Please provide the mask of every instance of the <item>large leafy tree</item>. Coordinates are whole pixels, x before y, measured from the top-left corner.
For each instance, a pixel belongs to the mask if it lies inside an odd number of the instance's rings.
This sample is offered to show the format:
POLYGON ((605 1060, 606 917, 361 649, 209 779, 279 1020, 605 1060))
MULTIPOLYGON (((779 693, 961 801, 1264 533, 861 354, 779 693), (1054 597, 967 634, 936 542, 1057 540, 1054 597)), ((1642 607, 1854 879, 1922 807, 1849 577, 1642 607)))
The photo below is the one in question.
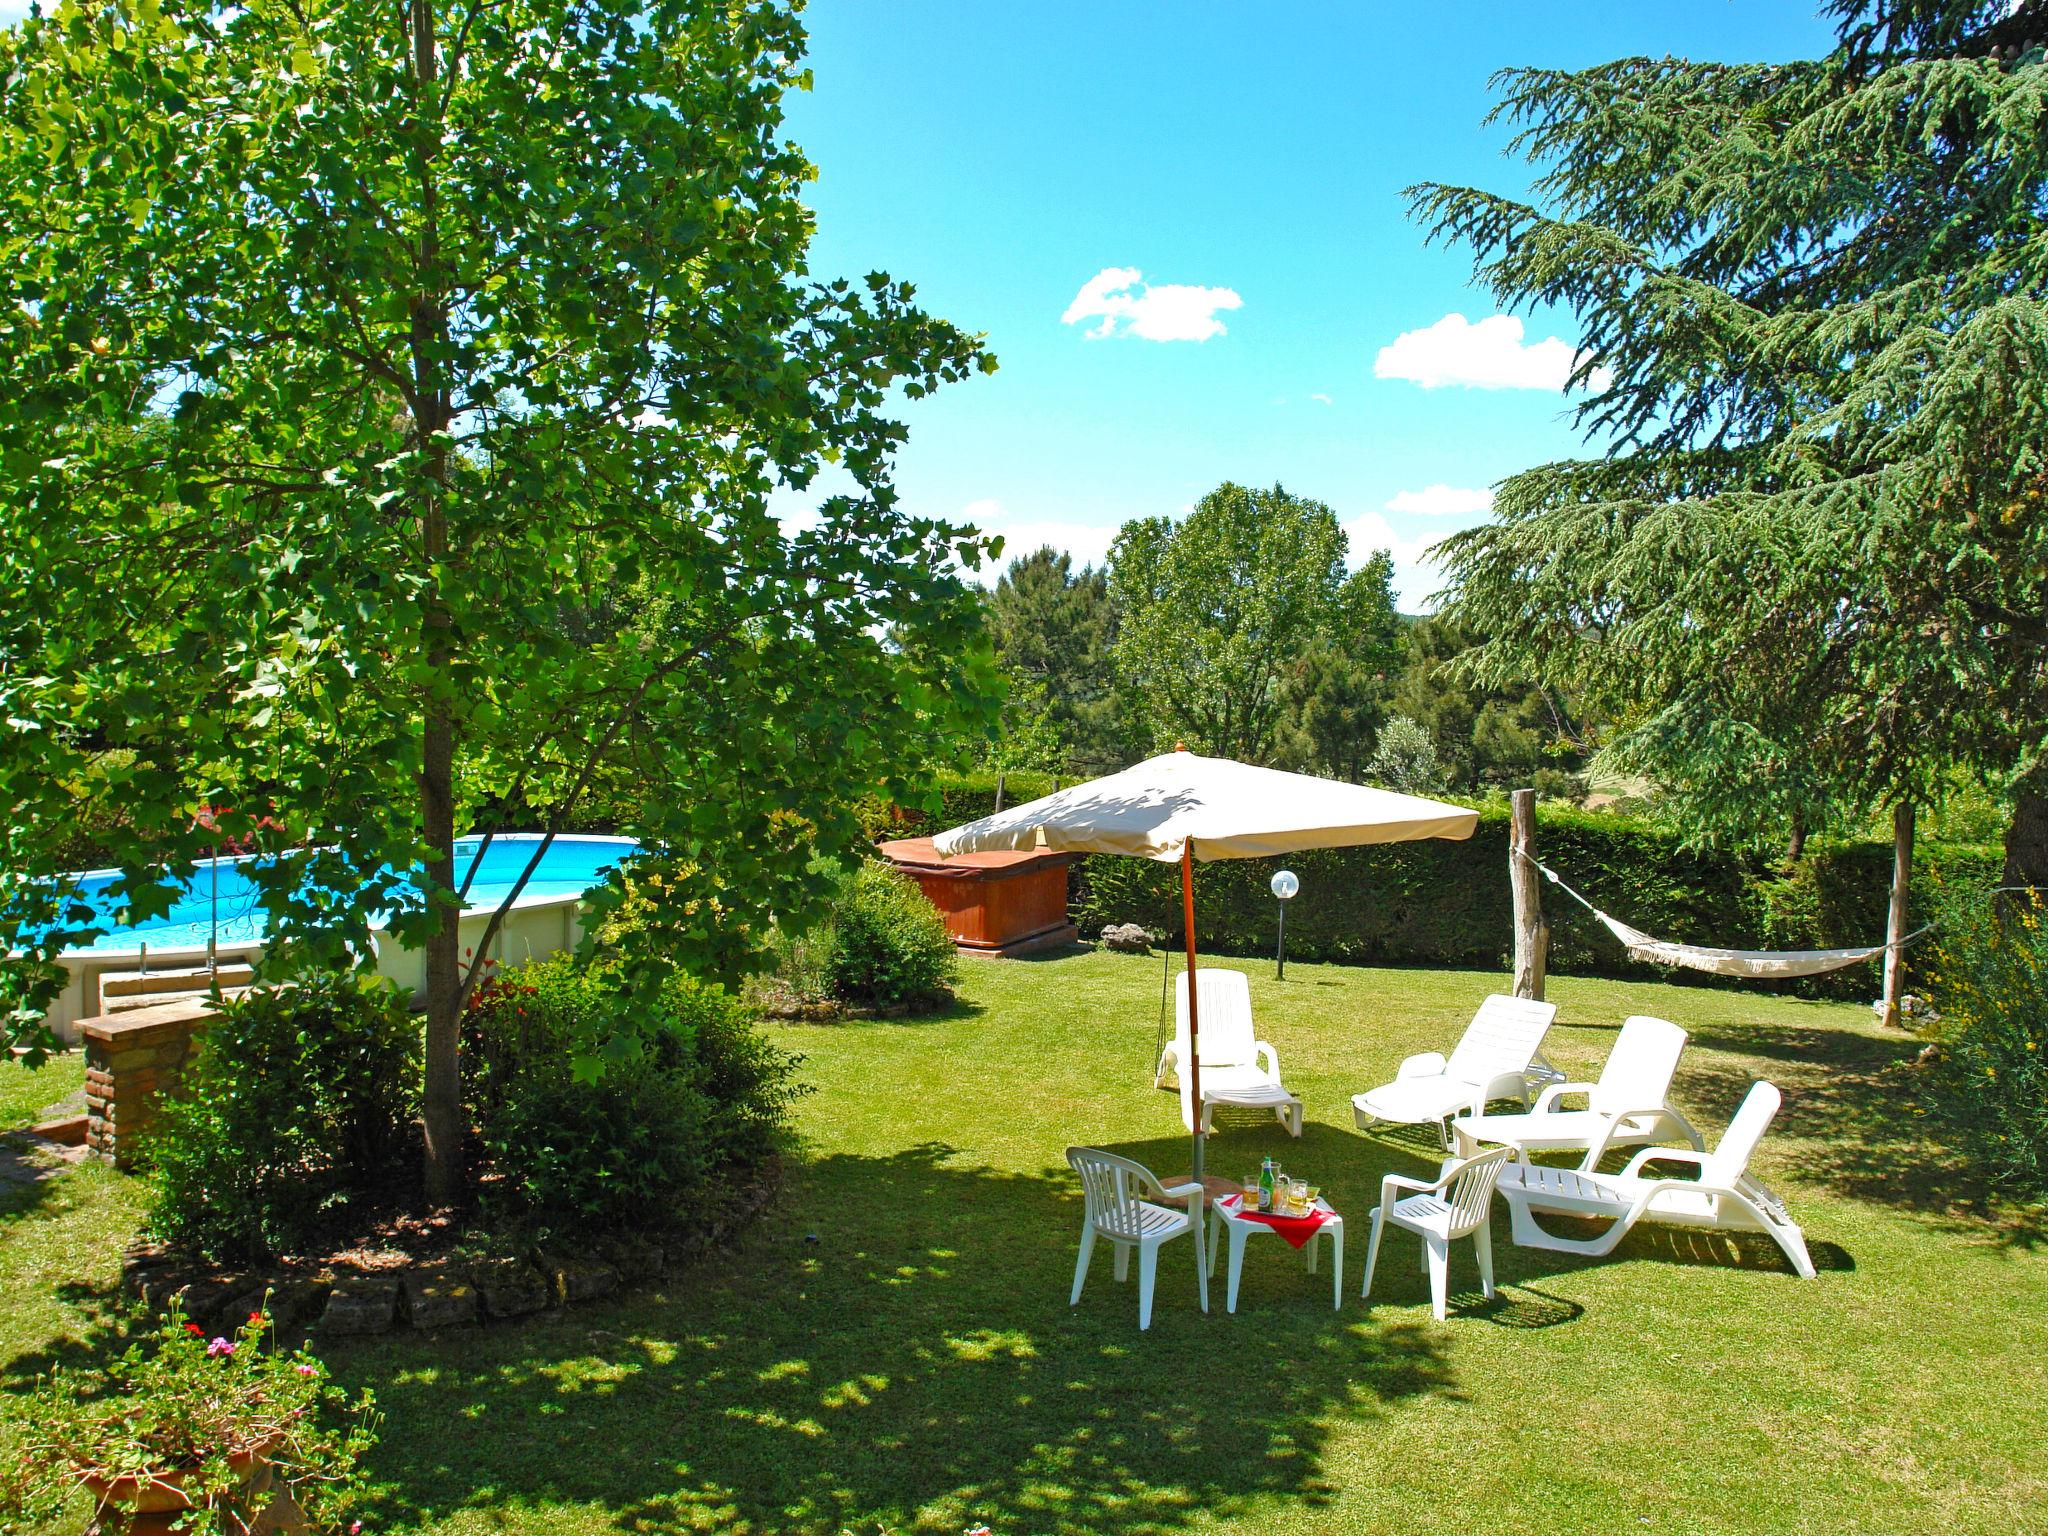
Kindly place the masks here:
POLYGON ((1402 623, 1393 597, 1391 553, 1383 550, 1373 553, 1346 581, 1341 621, 1314 638, 1281 676, 1281 710, 1276 732, 1280 759, 1293 768, 1358 781, 1376 748, 1393 680, 1399 670, 1403 644, 1402 623))
POLYGON ((905 285, 808 278, 807 162, 782 133, 782 96, 808 84, 792 5, 688 0, 69 1, 0 38, 0 697, 0 852, 18 1036, 31 1039, 55 949, 98 923, 45 878, 81 814, 104 821, 129 899, 146 912, 215 835, 193 821, 209 802, 280 856, 265 874, 273 931, 318 956, 367 955, 365 925, 381 907, 426 955, 428 1193, 446 1199, 459 1177, 458 1017, 473 970, 458 951, 455 837, 509 807, 558 832, 600 791, 650 848, 648 941, 635 968, 743 964, 768 914, 814 900, 809 851, 852 846, 860 791, 913 792, 900 771, 932 728, 980 729, 991 682, 972 645, 979 610, 951 563, 976 552, 972 535, 904 514, 891 491, 892 401, 991 365, 974 340, 916 310, 905 285), (805 485, 829 461, 853 479, 808 530, 785 532, 766 505, 772 488, 805 485))
POLYGON ((1347 538, 1330 507, 1275 487, 1262 491, 1227 483, 1204 496, 1180 523, 1155 517, 1125 523, 1111 551, 1109 581, 1119 625, 1113 653, 1120 686, 1132 709, 1143 711, 1155 747, 1181 740, 1193 748, 1256 762, 1272 761, 1279 749, 1286 677, 1319 640, 1349 648, 1370 629, 1387 586, 1385 569, 1371 563, 1354 578, 1346 575, 1347 538))
POLYGON ((1497 522, 1450 540, 1451 614, 1487 640, 1471 656, 1482 679, 1575 680, 1624 723, 1614 756, 1680 789, 1704 833, 1760 831, 1806 812, 1936 798, 1950 763, 2018 784, 2012 876, 2048 882, 2048 410, 2048 63, 2048 7, 2035 0, 1838 0, 1839 46, 1824 59, 1752 66, 1635 58, 1580 71, 1509 70, 1496 115, 1520 126, 1519 146, 1542 170, 1530 200, 1435 184, 1416 189, 1417 209, 1436 235, 1473 246, 1480 276, 1506 304, 1563 304, 1583 320, 1583 423, 1609 451, 1515 475, 1500 488, 1497 522))

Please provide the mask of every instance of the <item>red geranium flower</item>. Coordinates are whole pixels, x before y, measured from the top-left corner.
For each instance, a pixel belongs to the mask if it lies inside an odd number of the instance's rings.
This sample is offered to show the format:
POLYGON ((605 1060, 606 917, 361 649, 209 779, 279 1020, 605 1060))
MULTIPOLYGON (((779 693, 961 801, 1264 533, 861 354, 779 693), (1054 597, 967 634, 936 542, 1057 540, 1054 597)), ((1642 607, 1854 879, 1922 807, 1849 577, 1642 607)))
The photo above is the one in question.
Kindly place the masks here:
POLYGON ((200 1337, 204 1337, 204 1330, 198 1325, 188 1322, 184 1325, 186 1331, 190 1334, 200 1337))

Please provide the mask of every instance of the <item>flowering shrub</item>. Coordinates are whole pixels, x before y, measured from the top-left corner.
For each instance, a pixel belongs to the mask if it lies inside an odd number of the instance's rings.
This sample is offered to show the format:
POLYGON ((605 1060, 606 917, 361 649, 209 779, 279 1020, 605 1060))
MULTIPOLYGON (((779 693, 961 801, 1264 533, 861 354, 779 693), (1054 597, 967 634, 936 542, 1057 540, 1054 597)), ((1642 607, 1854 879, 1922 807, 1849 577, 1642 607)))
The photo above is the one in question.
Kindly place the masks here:
POLYGON ((376 1417, 369 1392, 351 1401, 310 1354, 269 1349, 270 1320, 256 1311, 233 1333, 212 1335, 174 1314, 150 1344, 135 1346, 100 1372, 55 1370, 9 1409, 17 1443, 16 1485, 10 1500, 32 1519, 47 1519, 82 1487, 97 1500, 96 1514, 132 1508, 151 1498, 158 1508, 189 1506, 179 1530, 209 1536, 241 1536, 271 1499, 286 1494, 304 1511, 309 1531, 361 1530, 347 1515, 361 1493, 358 1460, 374 1442, 376 1417))
POLYGON ((1940 923, 1941 937, 1931 963, 1931 981, 1941 1017, 1937 1056, 1927 1079, 1929 1104, 1954 1126, 1996 1182, 2024 1197, 2048 1197, 2048 907, 2036 892, 2019 900, 1993 903, 1954 901, 1940 923))

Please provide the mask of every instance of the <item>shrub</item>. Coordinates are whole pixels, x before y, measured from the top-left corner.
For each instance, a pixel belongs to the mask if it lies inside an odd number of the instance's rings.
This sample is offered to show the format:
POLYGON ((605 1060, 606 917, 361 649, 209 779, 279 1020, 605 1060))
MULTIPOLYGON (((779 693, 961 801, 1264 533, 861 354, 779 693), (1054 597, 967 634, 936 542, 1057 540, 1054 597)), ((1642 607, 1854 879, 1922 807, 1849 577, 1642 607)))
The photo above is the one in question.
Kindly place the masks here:
POLYGON ((793 1081, 799 1059, 776 1048, 756 1031, 750 1013, 723 989, 678 976, 665 984, 651 1010, 635 1015, 613 972, 557 958, 496 978, 480 988, 466 1015, 468 1095, 492 1176, 484 1185, 485 1214, 501 1231, 539 1240, 579 1239, 687 1224, 690 1210, 732 1172, 758 1164, 772 1151, 792 1100, 802 1091, 793 1081))
POLYGON ((1375 751, 1363 774, 1368 782, 1402 793, 1425 795, 1441 792, 1447 782, 1434 740, 1427 728, 1405 715, 1393 715, 1380 730, 1375 751))
POLYGON ((2014 902, 1960 896, 1945 903, 1928 977, 1940 1015, 1937 1056, 1926 1079, 1929 1106, 1951 1125, 1997 1183, 2024 1198, 2048 1198, 2048 909, 2037 892, 2014 902))
POLYGON ((833 996, 855 1005, 880 1010, 929 1008, 946 999, 957 976, 958 955, 942 918, 912 879, 884 864, 869 861, 854 872, 835 903, 830 947, 824 969, 826 986, 833 996))
POLYGON ((1583 800, 1586 794, 1586 781, 1583 776, 1553 767, 1537 768, 1530 777, 1530 784, 1540 799, 1572 802, 1576 803, 1583 800))
POLYGON ((410 1147, 422 1042, 420 1027, 398 989, 384 979, 347 972, 318 972, 232 1000, 210 1025, 176 1092, 165 1104, 148 1147, 153 1173, 149 1224, 161 1239, 216 1261, 257 1259, 303 1247, 336 1209, 391 1177, 410 1147))

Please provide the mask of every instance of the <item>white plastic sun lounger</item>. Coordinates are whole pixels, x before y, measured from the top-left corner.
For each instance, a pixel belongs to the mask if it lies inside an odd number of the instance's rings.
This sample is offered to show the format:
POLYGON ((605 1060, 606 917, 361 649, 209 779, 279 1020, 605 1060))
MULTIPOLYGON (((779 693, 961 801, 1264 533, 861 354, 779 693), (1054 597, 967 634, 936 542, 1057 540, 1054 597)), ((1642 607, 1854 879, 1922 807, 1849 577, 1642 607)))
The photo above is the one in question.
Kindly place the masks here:
POLYGON ((1644 1220, 1723 1231, 1750 1231, 1771 1236, 1802 1277, 1812 1279, 1816 1273, 1799 1227, 1790 1218, 1780 1200, 1746 1170, 1749 1161, 1782 1101, 1780 1091, 1768 1081, 1754 1082, 1714 1152, 1651 1147, 1638 1152, 1619 1174, 1607 1175, 1514 1162, 1503 1171, 1497 1187, 1510 1209, 1514 1242, 1523 1246, 1599 1257, 1612 1252, 1637 1222, 1644 1220), (1613 1226, 1596 1238, 1564 1239, 1544 1230, 1535 1220, 1538 1211, 1612 1220, 1613 1226), (1698 1169, 1697 1179, 1648 1177, 1643 1170, 1653 1163, 1686 1164, 1698 1169))
MULTIPOLYGON (((1255 1038, 1248 978, 1242 971, 1201 966, 1193 973, 1198 979, 1200 1073, 1202 1130, 1208 1132, 1217 1104, 1272 1110, 1293 1137, 1302 1135, 1303 1103, 1282 1085, 1276 1049, 1267 1041, 1255 1038)), ((1176 977, 1176 1031, 1173 1041, 1164 1048, 1155 1072, 1155 1087, 1164 1087, 1170 1074, 1178 1079, 1184 1123, 1191 1133, 1196 1127, 1190 1075, 1184 1070, 1188 1055, 1187 972, 1176 977)))
POLYGON ((1555 1004, 1495 994, 1484 1000, 1450 1057, 1434 1051, 1411 1056, 1402 1061, 1394 1081, 1353 1097, 1354 1119, 1361 1130, 1371 1130, 1375 1122, 1410 1124, 1436 1123, 1447 1149, 1451 1141, 1443 1123, 1455 1115, 1481 1115, 1490 1099, 1511 1098, 1529 1104, 1532 1078, 1545 1083, 1563 1077, 1540 1056, 1539 1047, 1556 1014, 1555 1004))
POLYGON ((1451 1123, 1459 1157, 1471 1157, 1484 1143, 1505 1144, 1523 1154, 1535 1151, 1583 1150, 1582 1170, 1592 1171, 1608 1148, 1652 1144, 1680 1134, 1697 1150, 1705 1146, 1696 1129, 1668 1100, 1670 1085, 1687 1038, 1686 1030, 1650 1015, 1626 1019, 1596 1083, 1562 1082, 1545 1086, 1529 1113, 1464 1115, 1451 1123), (1585 1109, 1559 1109, 1562 1098, 1586 1095, 1585 1109))

